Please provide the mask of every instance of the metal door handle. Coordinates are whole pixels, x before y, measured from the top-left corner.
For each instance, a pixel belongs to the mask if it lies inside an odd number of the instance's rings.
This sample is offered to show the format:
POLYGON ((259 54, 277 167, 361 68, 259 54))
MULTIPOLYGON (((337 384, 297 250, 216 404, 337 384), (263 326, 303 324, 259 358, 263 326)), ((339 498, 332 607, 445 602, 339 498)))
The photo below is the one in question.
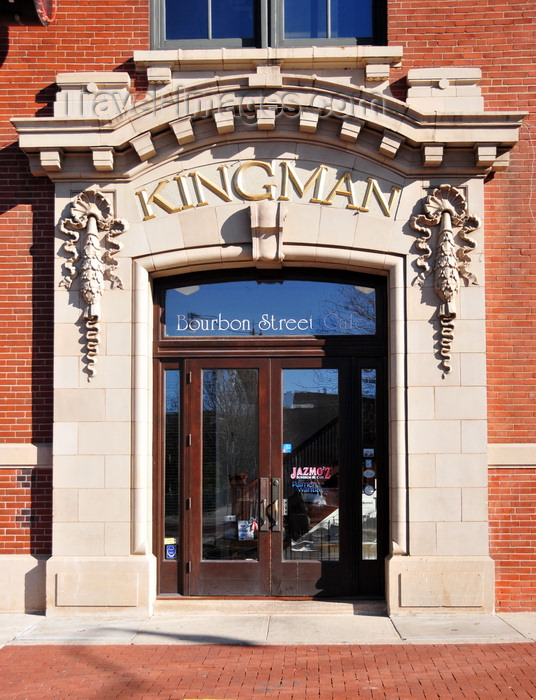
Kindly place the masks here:
POLYGON ((270 506, 271 512, 271 531, 280 531, 281 529, 279 504, 280 496, 280 478, 271 478, 271 502, 270 506))
POLYGON ((269 531, 269 524, 267 515, 268 501, 269 493, 268 478, 259 478, 260 486, 260 490, 259 497, 260 501, 259 516, 259 531, 269 531))
POLYGON ((280 500, 280 478, 260 478, 259 509, 259 531, 281 531, 279 500, 280 500))

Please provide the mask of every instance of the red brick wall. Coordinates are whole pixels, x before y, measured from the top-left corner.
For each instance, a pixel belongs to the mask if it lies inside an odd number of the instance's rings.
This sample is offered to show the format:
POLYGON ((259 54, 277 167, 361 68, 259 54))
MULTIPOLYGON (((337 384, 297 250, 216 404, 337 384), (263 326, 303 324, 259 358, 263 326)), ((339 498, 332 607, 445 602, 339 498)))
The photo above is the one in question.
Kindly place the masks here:
MULTIPOLYGON (((61 0, 56 22, 48 28, 0 27, 0 172, 3 176, 0 193, 0 443, 24 442, 49 443, 52 435, 53 283, 53 186, 47 178, 35 178, 29 172, 27 157, 18 149, 16 133, 9 121, 11 117, 50 116, 55 93, 55 75, 62 72, 130 69, 133 50, 149 48, 149 0, 95 0, 61 0)), ((48 555, 51 549, 51 470, 0 470, 0 554, 21 554, 48 555)))
POLYGON ((536 608, 536 468, 524 468, 522 469, 490 469, 489 480, 490 553, 496 564, 496 605, 498 610, 507 611, 519 611, 536 608))
POLYGON ((53 186, 47 178, 35 178, 30 175, 27 158, 18 149, 16 133, 9 121, 12 116, 27 117, 50 115, 55 92, 55 74, 63 72, 107 70, 124 70, 132 66, 131 60, 134 49, 149 49, 149 0, 133 0, 127 3, 122 0, 61 0, 56 22, 49 27, 0 27, 0 171, 3 177, 0 192, 0 275, 2 286, 0 303, 0 442, 50 442, 52 421, 52 370, 53 214, 53 186))
POLYGON ((536 130, 535 110, 536 104, 536 14, 533 0, 463 0, 431 6, 428 0, 389 0, 389 44, 403 46, 404 56, 398 89, 403 83, 403 77, 409 68, 456 65, 481 67, 483 76, 482 83, 486 110, 530 112, 523 129, 521 143, 512 151, 510 171, 498 174, 485 185, 486 209, 485 213, 487 284, 489 433, 490 442, 536 442, 535 400, 536 326, 533 321, 536 304, 529 280, 534 277, 536 219, 534 203, 534 188, 536 153, 533 147, 536 130))
MULTIPOLYGON (((482 85, 487 110, 527 112, 521 140, 512 153, 510 170, 497 175, 485 185, 486 283, 489 442, 536 442, 536 323, 536 305, 533 283, 536 266, 536 213, 534 187, 536 163, 535 137, 536 77, 536 14, 533 0, 461 0, 432 6, 425 0, 389 0, 389 44, 404 46, 404 63, 396 89, 402 95, 406 71, 411 68, 451 65, 481 67, 483 76, 482 85)), ((536 609, 536 526, 535 521, 536 471, 523 470, 493 470, 490 475, 490 523, 491 553, 497 568, 497 608, 503 610, 536 609)))
POLYGON ((51 551, 52 495, 52 473, 50 469, 1 469, 0 474, 0 555, 15 554, 50 555, 51 551))

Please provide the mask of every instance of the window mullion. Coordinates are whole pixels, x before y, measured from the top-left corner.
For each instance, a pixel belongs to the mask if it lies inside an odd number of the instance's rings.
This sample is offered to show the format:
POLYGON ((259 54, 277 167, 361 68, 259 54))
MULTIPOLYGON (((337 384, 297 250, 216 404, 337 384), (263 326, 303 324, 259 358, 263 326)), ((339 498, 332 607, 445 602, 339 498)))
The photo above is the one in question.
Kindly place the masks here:
MULTIPOLYGON (((272 22, 269 21, 269 0, 260 0, 260 47, 265 48, 272 44, 271 38, 269 33, 272 22)), ((272 21, 273 19, 273 12, 272 14, 272 21)))
POLYGON ((207 35, 209 40, 212 40, 213 36, 212 35, 212 0, 207 0, 208 7, 207 10, 207 16, 208 28, 207 35))
POLYGON ((326 21, 326 34, 327 38, 331 38, 332 34, 331 29, 331 0, 327 0, 326 5, 327 16, 326 21))

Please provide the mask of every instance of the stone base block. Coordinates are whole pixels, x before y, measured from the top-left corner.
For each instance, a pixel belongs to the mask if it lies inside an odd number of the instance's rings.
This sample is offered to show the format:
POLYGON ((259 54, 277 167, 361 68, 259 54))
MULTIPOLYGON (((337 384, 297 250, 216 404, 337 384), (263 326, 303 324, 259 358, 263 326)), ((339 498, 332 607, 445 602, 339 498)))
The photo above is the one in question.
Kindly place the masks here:
POLYGON ((398 614, 420 612, 471 611, 492 612, 494 605, 494 561, 488 557, 431 557, 391 556, 386 561, 387 601, 389 614, 398 614))
POLYGON ((156 595, 156 569, 154 556, 131 556, 127 557, 80 558, 76 557, 52 557, 47 568, 47 599, 46 610, 47 616, 71 616, 75 614, 84 614, 107 613, 119 615, 136 613, 144 616, 152 614, 152 608, 156 595))
POLYGON ((2 584, 0 588, 0 612, 42 612, 45 608, 45 585, 47 560, 28 555, 0 555, 0 567, 2 584))

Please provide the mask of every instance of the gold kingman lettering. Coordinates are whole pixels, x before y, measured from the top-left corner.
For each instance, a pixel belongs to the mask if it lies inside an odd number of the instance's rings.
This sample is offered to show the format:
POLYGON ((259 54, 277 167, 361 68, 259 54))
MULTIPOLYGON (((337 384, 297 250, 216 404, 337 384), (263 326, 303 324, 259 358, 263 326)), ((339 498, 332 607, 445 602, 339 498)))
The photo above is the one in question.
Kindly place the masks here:
POLYGON ((209 204, 204 197, 203 185, 204 186, 226 202, 231 202, 232 198, 230 194, 230 185, 228 175, 228 170, 229 166, 223 165, 218 168, 222 183, 222 188, 202 174, 196 171, 190 172, 189 174, 193 179, 199 206, 204 206, 209 204))
POLYGON ((288 182, 291 181, 300 198, 303 198, 308 189, 315 183, 314 195, 309 201, 313 203, 320 203, 324 200, 321 199, 324 185, 325 174, 327 170, 326 165, 319 165, 303 186, 292 165, 282 160, 283 174, 281 188, 281 194, 278 200, 289 201, 288 190, 288 182))
POLYGON ((183 204, 183 209, 187 209, 192 208, 195 206, 192 200, 190 192, 188 186, 188 182, 185 175, 181 174, 174 177, 178 184, 183 204))
POLYGON ((362 205, 358 210, 365 212, 369 211, 368 203, 373 192, 382 210, 387 217, 391 216, 391 214, 396 195, 402 190, 393 186, 392 187, 388 205, 384 202, 383 196, 379 188, 376 180, 372 178, 367 178, 368 183, 362 205))
POLYGON ((273 171, 270 164, 262 161, 249 161, 240 165, 235 174, 234 179, 234 186, 239 196, 246 200, 257 201, 267 199, 274 199, 273 190, 277 185, 268 183, 263 185, 263 187, 267 192, 264 194, 252 194, 246 191, 243 180, 244 174, 246 171, 253 167, 259 167, 266 171, 270 177, 273 177, 273 171))
POLYGON ((157 184, 155 189, 149 197, 147 197, 147 191, 145 188, 134 193, 139 197, 144 215, 144 220, 155 218, 155 214, 151 206, 153 203, 158 205, 168 213, 173 213, 181 211, 181 207, 174 205, 162 196, 160 193, 163 188, 170 180, 163 180, 157 184))
POLYGON ((353 185, 350 172, 346 171, 337 182, 329 194, 326 200, 324 200, 320 203, 332 205, 333 201, 333 198, 337 195, 343 196, 349 198, 349 203, 347 204, 347 208, 352 209, 359 209, 354 200, 354 194, 353 185), (344 184, 346 185, 346 189, 341 189, 344 184))

